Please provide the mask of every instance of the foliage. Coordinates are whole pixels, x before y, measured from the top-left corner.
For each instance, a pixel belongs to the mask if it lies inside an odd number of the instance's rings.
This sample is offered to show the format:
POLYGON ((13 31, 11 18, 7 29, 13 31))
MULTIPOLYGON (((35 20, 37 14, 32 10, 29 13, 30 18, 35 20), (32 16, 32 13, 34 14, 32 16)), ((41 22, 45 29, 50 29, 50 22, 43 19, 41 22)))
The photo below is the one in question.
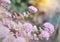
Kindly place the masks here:
POLYGON ((10 8, 14 10, 18 13, 21 12, 21 13, 28 10, 27 4, 28 0, 11 0, 10 8), (21 5, 22 1, 25 5, 23 8, 21 5))

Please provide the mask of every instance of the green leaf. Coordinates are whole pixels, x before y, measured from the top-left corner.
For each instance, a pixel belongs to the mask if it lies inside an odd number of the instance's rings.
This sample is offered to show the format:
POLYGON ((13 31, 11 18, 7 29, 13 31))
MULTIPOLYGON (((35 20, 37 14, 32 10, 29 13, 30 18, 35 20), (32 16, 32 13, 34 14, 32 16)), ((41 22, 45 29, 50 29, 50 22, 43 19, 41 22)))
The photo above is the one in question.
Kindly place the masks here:
POLYGON ((21 0, 16 0, 16 3, 19 4, 21 3, 21 0))
POLYGON ((10 0, 11 2, 11 3, 15 4, 16 3, 15 0, 10 0))

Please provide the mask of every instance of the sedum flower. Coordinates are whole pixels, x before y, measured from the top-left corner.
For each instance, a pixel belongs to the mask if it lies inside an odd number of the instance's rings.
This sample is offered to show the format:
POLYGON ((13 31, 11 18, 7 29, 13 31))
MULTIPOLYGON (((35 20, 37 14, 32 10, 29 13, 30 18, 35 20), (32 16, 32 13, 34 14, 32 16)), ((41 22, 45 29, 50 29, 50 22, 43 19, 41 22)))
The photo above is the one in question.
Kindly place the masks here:
POLYGON ((23 25, 25 29, 26 32, 31 32, 32 28, 33 28, 32 24, 28 23, 24 23, 23 25))
POLYGON ((30 6, 28 7, 30 11, 34 13, 37 12, 37 8, 33 6, 30 6))
POLYGON ((46 22, 48 23, 44 23, 44 27, 46 28, 43 28, 51 34, 54 32, 54 25, 51 25, 53 24, 46 22))
POLYGON ((48 40, 50 36, 48 32, 44 30, 42 31, 41 32, 40 36, 45 39, 48 40))

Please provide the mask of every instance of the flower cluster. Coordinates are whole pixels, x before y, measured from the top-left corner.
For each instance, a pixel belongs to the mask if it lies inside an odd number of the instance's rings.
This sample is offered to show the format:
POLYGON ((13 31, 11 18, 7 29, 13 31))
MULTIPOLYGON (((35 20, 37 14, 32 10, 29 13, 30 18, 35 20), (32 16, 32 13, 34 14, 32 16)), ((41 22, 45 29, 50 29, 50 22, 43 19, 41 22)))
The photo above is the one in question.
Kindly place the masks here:
MULTIPOLYGON (((51 23, 47 22, 49 23, 45 23, 43 24, 44 28, 42 30, 42 26, 39 31, 37 28, 38 27, 34 25, 34 27, 31 23, 27 22, 21 23, 22 22, 17 23, 13 21, 8 19, 9 18, 4 18, 0 21, 2 25, 8 28, 9 31, 10 29, 11 33, 12 31, 15 36, 13 36, 17 38, 20 37, 25 38, 27 34, 28 36, 27 35, 28 39, 32 39, 37 40, 42 39, 40 38, 48 40, 51 35, 54 31, 54 27, 51 23)), ((3 26, 2 28, 2 32, 0 33, 4 32, 3 26)), ((7 31, 8 30, 4 31, 7 32, 7 31)), ((3 33, 2 35, 4 35, 3 33)), ((9 32, 9 34, 10 34, 10 33, 9 32)), ((6 33, 6 35, 7 35, 7 34, 6 33)))
POLYGON ((48 40, 50 36, 51 36, 54 31, 54 27, 51 23, 47 22, 48 23, 44 23, 43 26, 44 27, 40 35, 41 36, 47 40, 48 40))
MULTIPOLYGON (((4 12, 0 13, 0 38, 1 38, 5 37, 3 41, 4 42, 26 42, 27 40, 26 41, 27 37, 30 41, 30 39, 35 40, 39 40, 40 39, 45 40, 49 40, 50 36, 53 34, 54 30, 54 25, 48 22, 44 23, 42 26, 38 27, 34 24, 30 23, 30 21, 19 20, 22 18, 31 16, 32 18, 33 16, 30 15, 37 13, 37 11, 38 11, 36 7, 32 6, 27 7, 29 8, 29 11, 27 12, 23 12, 21 15, 20 13, 18 17, 15 13, 12 18, 12 14, 5 11, 3 15, 2 13, 4 12), (39 27, 39 31, 38 29, 39 27), (14 19, 15 19, 15 20, 14 21, 14 19), (21 22, 22 21, 24 22, 21 22)), ((39 22, 40 22, 40 21, 39 20, 39 22)))

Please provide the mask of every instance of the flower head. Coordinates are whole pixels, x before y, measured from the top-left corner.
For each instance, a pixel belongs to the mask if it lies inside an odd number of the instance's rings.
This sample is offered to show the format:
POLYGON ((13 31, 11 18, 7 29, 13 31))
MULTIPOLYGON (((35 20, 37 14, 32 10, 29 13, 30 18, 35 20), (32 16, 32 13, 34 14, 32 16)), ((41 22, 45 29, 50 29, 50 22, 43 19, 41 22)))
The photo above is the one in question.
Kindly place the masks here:
POLYGON ((47 40, 48 40, 50 36, 48 32, 43 30, 40 35, 41 37, 46 39, 47 40))
POLYGON ((30 11, 35 12, 37 12, 37 8, 33 6, 29 6, 30 11))
POLYGON ((54 26, 52 24, 47 22, 48 23, 44 23, 45 30, 49 32, 50 34, 54 32, 54 26))
POLYGON ((26 32, 30 32, 32 30, 33 26, 29 23, 24 23, 24 25, 23 25, 25 29, 26 32))

